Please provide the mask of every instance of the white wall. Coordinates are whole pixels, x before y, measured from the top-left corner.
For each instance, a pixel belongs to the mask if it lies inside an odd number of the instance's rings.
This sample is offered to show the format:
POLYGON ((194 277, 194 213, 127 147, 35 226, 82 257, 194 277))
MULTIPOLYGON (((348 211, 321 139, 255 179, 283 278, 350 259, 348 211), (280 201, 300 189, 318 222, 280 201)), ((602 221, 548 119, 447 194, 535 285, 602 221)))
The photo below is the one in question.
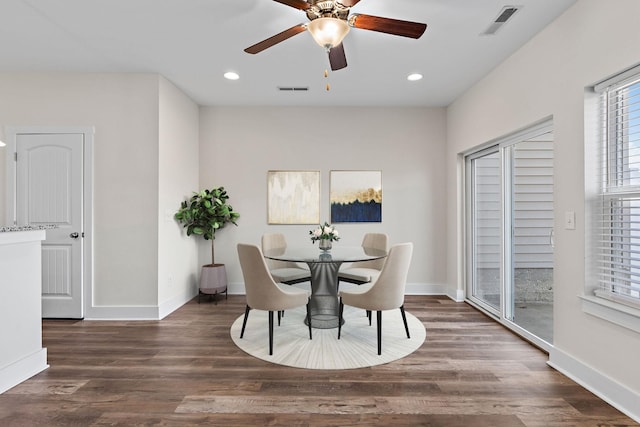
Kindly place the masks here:
POLYGON ((198 130, 199 110, 197 105, 165 78, 160 78, 159 130, 158 205, 158 300, 162 317, 180 306, 197 293, 198 256, 196 240, 187 236, 182 227, 176 221, 173 216, 180 206, 181 201, 187 199, 198 186, 198 130))
MULTIPOLYGON (((94 151, 94 272, 93 285, 94 307, 156 307, 158 298, 158 76, 149 74, 91 74, 55 73, 49 74, 0 74, 0 126, 95 126, 94 151)), ((0 174, 5 175, 5 164, 0 163, 0 174)), ((92 307, 87 307, 87 316, 92 317, 92 307)))
MULTIPOLYGON (((454 219, 459 214, 458 205, 457 157, 460 152, 530 125, 552 115, 554 124, 555 150, 554 206, 555 212, 555 254, 554 347, 551 357, 557 354, 572 362, 564 366, 580 381, 588 383, 587 376, 592 376, 603 397, 611 399, 603 390, 607 381, 637 397, 640 393, 640 373, 636 357, 640 352, 640 335, 584 313, 579 296, 583 293, 585 280, 584 167, 584 88, 640 61, 640 33, 637 26, 637 18, 640 14, 640 3, 636 0, 580 0, 568 11, 452 104, 447 110, 447 183, 448 187, 447 216, 454 219), (564 211, 576 211, 576 230, 565 230, 563 225, 564 211)), ((460 289, 461 278, 458 274, 458 223, 449 221, 447 235, 448 246, 447 289, 451 295, 460 289)))
MULTIPOLYGON (((230 194, 229 202, 241 215, 237 228, 231 225, 216 235, 216 262, 226 263, 231 292, 243 292, 241 273, 237 259, 236 244, 240 242, 259 244, 261 235, 266 232, 284 232, 289 245, 311 245, 308 234, 314 225, 267 225, 267 170, 319 170, 321 174, 321 222, 329 221, 329 170, 382 170, 383 208, 382 223, 352 224, 338 224, 343 239, 337 244, 359 245, 366 231, 380 231, 388 233, 391 244, 412 240, 415 246, 408 282, 408 290, 441 292, 445 274, 445 235, 446 213, 442 207, 446 200, 444 180, 445 118, 443 109, 403 108, 201 108, 200 125, 200 183, 202 187, 224 186, 230 194)), ((208 263, 210 258, 208 250, 202 250, 200 263, 208 263)))

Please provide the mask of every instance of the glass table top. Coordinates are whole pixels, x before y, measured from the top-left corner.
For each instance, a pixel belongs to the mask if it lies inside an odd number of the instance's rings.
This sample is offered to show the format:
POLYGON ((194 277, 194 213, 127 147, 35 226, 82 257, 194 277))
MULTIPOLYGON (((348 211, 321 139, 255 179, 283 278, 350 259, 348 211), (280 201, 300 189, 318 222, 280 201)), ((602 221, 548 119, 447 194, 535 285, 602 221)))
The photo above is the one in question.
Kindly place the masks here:
POLYGON ((366 261, 386 257, 387 251, 371 248, 365 248, 361 246, 343 246, 334 243, 333 248, 327 251, 320 250, 317 245, 312 245, 301 247, 276 248, 265 251, 263 255, 267 258, 277 260, 284 261, 314 263, 347 262, 366 261))

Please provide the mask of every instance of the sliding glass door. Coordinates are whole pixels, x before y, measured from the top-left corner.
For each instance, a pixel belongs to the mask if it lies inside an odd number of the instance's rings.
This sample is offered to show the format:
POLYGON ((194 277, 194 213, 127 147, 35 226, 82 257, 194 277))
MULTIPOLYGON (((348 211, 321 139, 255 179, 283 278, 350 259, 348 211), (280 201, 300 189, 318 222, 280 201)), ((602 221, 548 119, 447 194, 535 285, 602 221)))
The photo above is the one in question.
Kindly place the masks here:
POLYGON ((542 347, 549 347, 553 340, 553 138, 551 124, 547 123, 504 139, 494 146, 466 155, 467 277, 467 299, 480 308, 495 316, 503 323, 542 347))
POLYGON ((501 305, 501 247, 502 231, 501 220, 502 216, 501 195, 501 155, 498 146, 474 154, 468 158, 468 184, 470 188, 471 248, 471 279, 470 297, 485 308, 493 313, 498 315, 501 305))
POLYGON ((509 160, 507 166, 510 172, 509 196, 507 200, 507 220, 511 225, 513 231, 508 242, 511 259, 509 263, 510 269, 505 310, 505 317, 515 324, 547 342, 552 343, 553 305, 553 135, 550 131, 521 141, 506 148, 509 160))

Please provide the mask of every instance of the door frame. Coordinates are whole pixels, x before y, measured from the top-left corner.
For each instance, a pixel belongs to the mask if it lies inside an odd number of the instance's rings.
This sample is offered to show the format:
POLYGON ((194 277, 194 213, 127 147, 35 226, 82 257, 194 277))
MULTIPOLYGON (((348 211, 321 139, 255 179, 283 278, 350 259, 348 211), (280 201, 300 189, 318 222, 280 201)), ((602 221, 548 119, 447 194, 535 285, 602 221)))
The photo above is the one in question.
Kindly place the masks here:
POLYGON ((83 242, 82 285, 84 297, 82 301, 84 317, 87 317, 88 313, 92 306, 93 298, 92 290, 93 278, 93 160, 95 127, 90 126, 5 126, 6 149, 6 219, 16 225, 17 218, 17 181, 16 177, 17 171, 16 163, 17 143, 17 135, 22 134, 83 134, 84 139, 83 162, 83 222, 84 226, 83 232, 83 242))

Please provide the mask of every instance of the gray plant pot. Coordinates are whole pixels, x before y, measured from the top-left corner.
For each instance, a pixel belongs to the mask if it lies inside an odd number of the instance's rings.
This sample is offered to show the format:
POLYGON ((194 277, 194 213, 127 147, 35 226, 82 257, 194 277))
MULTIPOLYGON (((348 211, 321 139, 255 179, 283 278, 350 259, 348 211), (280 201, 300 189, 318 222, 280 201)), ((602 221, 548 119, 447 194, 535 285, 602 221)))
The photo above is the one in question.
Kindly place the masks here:
POLYGON ((204 294, 214 298, 212 299, 217 303, 215 296, 221 293, 225 293, 225 300, 227 297, 227 278, 225 266, 224 264, 207 264, 209 265, 202 265, 199 287, 198 303, 200 303, 200 299, 204 294))

